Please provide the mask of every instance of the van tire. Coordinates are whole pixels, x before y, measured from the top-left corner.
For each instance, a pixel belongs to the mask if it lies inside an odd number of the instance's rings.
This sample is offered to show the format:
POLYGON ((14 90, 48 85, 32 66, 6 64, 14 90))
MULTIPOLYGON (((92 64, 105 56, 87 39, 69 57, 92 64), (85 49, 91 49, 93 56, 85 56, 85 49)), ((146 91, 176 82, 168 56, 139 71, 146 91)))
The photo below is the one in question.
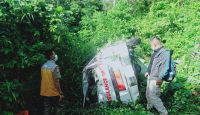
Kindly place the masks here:
POLYGON ((133 38, 129 39, 126 43, 127 45, 131 47, 139 44, 140 42, 141 44, 141 39, 139 38, 133 38))

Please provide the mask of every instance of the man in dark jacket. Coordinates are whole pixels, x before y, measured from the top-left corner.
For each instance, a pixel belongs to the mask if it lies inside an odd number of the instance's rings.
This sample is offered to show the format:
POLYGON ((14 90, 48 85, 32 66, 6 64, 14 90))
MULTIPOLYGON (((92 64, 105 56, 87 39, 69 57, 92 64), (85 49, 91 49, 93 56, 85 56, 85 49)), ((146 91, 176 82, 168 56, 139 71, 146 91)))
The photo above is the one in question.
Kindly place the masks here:
POLYGON ((147 105, 147 110, 148 110, 153 107, 155 107, 158 111, 160 113, 163 115, 168 115, 168 112, 164 106, 162 102, 162 101, 159 96, 160 96, 162 82, 162 78, 166 75, 169 69, 169 61, 170 55, 168 51, 161 45, 161 41, 160 41, 159 37, 155 36, 150 39, 150 41, 151 47, 154 51, 151 56, 151 58, 150 63, 148 67, 148 71, 145 73, 145 77, 148 79, 147 82, 146 96, 148 104, 147 105))

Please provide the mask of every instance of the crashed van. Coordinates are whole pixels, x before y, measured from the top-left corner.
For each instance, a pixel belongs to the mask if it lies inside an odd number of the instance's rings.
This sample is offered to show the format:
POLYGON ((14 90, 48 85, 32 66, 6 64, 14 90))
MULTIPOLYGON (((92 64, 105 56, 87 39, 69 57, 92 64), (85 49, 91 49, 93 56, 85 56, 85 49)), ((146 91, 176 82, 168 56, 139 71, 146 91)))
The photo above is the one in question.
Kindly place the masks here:
POLYGON ((84 99, 83 100, 83 107, 88 106, 93 103, 98 103, 110 101, 121 101, 125 103, 126 103, 137 100, 138 96, 139 96, 138 83, 137 75, 140 71, 141 70, 137 70, 138 66, 133 63, 134 62, 134 58, 133 56, 134 50, 128 50, 130 49, 134 49, 134 46, 140 43, 140 38, 133 38, 131 39, 130 39, 126 42, 120 43, 116 45, 108 47, 103 49, 95 56, 93 58, 84 68, 83 71, 83 79, 82 83, 84 99))

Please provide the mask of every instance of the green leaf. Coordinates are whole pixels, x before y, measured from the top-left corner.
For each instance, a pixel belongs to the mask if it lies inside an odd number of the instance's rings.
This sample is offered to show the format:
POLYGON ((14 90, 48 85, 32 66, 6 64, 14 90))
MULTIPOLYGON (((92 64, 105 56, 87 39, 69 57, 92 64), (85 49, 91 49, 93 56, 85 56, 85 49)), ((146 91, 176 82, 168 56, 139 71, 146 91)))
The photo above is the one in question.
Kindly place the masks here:
POLYGON ((16 79, 12 80, 16 83, 18 83, 18 80, 16 79))
POLYGON ((59 7, 55 8, 56 11, 61 12, 63 10, 62 6, 57 6, 59 7))
POLYGON ((86 99, 88 102, 90 100, 87 96, 86 99))
POLYGON ((16 96, 14 92, 11 92, 14 99, 16 102, 16 96))
POLYGON ((6 68, 7 67, 13 68, 14 66, 17 62, 18 61, 13 60, 12 61, 6 64, 6 68))
POLYGON ((181 83, 173 83, 172 88, 173 89, 178 89, 176 88, 180 89, 182 86, 183 88, 184 82, 179 82, 181 83))
POLYGON ((43 43, 44 42, 39 42, 38 45, 42 45, 43 43))
POLYGON ((5 56, 9 51, 7 48, 5 51, 5 56))
POLYGON ((40 33, 37 29, 34 33, 34 36, 40 36, 40 33))
POLYGON ((62 12, 64 13, 73 14, 73 12, 69 10, 65 11, 62 12))
POLYGON ((4 96, 3 99, 6 100, 8 99, 8 96, 4 96))
POLYGON ((9 96, 9 101, 12 102, 12 98, 10 97, 9 96))
POLYGON ((10 92, 10 87, 11 83, 10 82, 7 82, 6 86, 7 84, 7 88, 8 90, 6 91, 10 92))
POLYGON ((21 19, 22 22, 23 18, 27 15, 25 14, 24 14, 21 19))

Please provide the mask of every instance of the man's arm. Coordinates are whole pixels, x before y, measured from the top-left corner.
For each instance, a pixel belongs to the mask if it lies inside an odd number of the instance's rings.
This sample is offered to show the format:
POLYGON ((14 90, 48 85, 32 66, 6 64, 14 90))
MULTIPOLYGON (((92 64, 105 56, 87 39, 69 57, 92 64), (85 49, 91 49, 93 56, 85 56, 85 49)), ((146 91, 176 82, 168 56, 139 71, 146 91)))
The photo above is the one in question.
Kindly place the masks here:
POLYGON ((63 93, 62 95, 62 90, 61 89, 59 79, 60 81, 61 75, 60 77, 60 72, 59 67, 56 67, 53 74, 54 81, 55 87, 58 91, 59 93, 60 98, 59 101, 61 101, 64 97, 63 93))
POLYGON ((152 52, 150 60, 147 70, 147 72, 145 74, 146 79, 151 71, 151 69, 153 61, 155 54, 153 57, 154 52, 153 54, 152 52))
POLYGON ((59 94, 62 93, 60 86, 59 80, 61 79, 58 78, 56 79, 54 79, 55 88, 58 90, 59 94))

